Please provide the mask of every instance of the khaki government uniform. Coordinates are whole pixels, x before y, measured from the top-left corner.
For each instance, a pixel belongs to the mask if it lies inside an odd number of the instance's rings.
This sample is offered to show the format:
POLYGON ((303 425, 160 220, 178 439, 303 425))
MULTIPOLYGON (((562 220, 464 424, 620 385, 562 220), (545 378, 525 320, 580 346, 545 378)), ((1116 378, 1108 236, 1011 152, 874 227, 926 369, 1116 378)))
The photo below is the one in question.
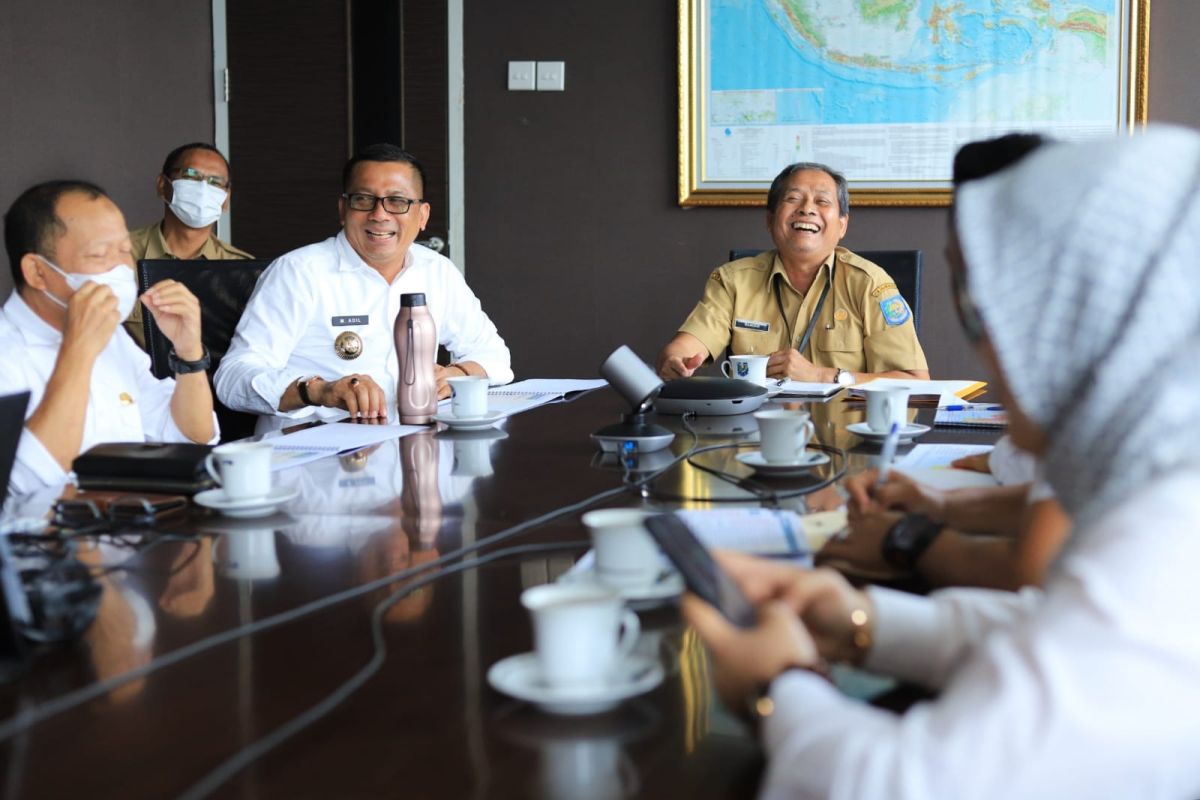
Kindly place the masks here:
MULTIPOLYGON (((169 250, 161 232, 161 222, 156 222, 141 228, 130 232, 130 238, 135 271, 137 261, 144 259, 177 259, 169 250)), ((254 258, 250 254, 218 239, 215 235, 210 235, 196 256, 197 259, 216 260, 246 260, 254 258)), ((123 326, 143 350, 147 348, 143 324, 143 305, 138 301, 123 326)))
POLYGON ((728 263, 712 271, 702 298, 678 331, 695 335, 716 359, 728 348, 732 354, 768 354, 799 345, 832 269, 834 281, 803 355, 816 366, 841 368, 854 372, 871 372, 927 370, 927 361, 918 340, 910 311, 893 281, 883 269, 840 246, 829 256, 806 295, 794 289, 775 250, 728 263), (773 286, 779 281, 782 310, 773 286))

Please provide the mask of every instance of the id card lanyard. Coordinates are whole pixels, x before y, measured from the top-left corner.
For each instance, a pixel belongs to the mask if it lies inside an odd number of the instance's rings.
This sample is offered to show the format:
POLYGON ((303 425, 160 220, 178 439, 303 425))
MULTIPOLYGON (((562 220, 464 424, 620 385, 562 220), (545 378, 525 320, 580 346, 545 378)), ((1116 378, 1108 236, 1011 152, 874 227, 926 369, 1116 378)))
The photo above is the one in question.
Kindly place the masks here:
MULTIPOLYGON (((830 270, 826 281, 802 338, 796 346, 796 350, 803 355, 808 344, 828 294, 836 273, 836 257, 830 270)), ((784 307, 780 285, 780 279, 776 279, 773 283, 776 301, 788 335, 789 344, 794 341, 791 323, 784 307)))

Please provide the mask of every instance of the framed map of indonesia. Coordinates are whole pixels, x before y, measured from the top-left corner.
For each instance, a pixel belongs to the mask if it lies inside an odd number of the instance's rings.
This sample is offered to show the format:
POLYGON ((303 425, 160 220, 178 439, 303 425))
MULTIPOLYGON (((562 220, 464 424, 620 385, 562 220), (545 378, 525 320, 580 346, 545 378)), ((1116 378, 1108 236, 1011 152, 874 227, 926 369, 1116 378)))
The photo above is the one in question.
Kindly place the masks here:
POLYGON ((1077 140, 1131 131, 1146 120, 1149 0, 679 0, 679 205, 763 205, 770 180, 787 164, 798 161, 823 162, 847 175, 855 205, 948 205, 952 158, 961 143, 1015 131, 1036 131, 1058 139, 1077 140))

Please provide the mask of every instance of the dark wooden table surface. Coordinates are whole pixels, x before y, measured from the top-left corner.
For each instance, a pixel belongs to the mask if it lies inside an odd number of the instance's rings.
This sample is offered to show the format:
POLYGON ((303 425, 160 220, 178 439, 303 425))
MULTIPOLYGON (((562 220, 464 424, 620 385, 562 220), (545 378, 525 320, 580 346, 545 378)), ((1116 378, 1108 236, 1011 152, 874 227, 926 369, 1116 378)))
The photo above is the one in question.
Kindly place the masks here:
MULTIPOLYGON (((578 510, 416 577, 351 597, 249 636, 231 632, 430 562, 537 516, 623 486, 623 469, 600 457, 587 435, 618 417, 623 404, 609 389, 514 416, 492 432, 476 433, 427 432, 386 443, 366 453, 327 459, 279 474, 278 480, 302 490, 280 513, 258 520, 232 520, 199 509, 161 539, 79 544, 81 557, 93 564, 128 567, 106 573, 98 616, 79 642, 39 654, 25 678, 0 688, 0 782, 5 798, 151 798, 204 795, 234 798, 753 797, 762 765, 759 748, 713 700, 704 652, 671 605, 642 613, 641 651, 660 655, 668 677, 658 688, 608 714, 586 718, 554 718, 491 690, 485 672, 499 659, 531 649, 530 625, 518 599, 522 589, 555 579, 587 548, 578 510), (372 611, 399 592, 378 626, 385 652, 379 669, 311 725, 300 727, 301 716, 330 696, 378 656, 372 636, 372 611), (51 711, 106 679, 121 685, 14 732, 19 715, 51 711), (456 565, 525 545, 552 548, 500 557, 458 572, 456 565), (229 760, 271 737, 280 740, 243 765, 229 760), (231 773, 203 784, 225 763, 231 773), (223 633, 229 640, 200 648, 223 633)), ((702 508, 733 499, 756 503, 750 492, 683 463, 640 490, 631 488, 599 505, 702 508)), ((847 449, 850 473, 866 467, 878 450, 843 429, 862 418, 862 408, 835 401, 812 406, 820 442, 847 449)), ((707 418, 694 421, 699 443, 752 446, 753 418, 707 418)), ((697 455, 698 462, 739 475, 750 476, 730 448, 697 455)), ((833 488, 779 502, 796 510, 831 507, 840 500, 833 488)), ((934 431, 920 441, 992 441, 994 433, 934 431)), ((658 420, 678 432, 672 451, 681 454, 694 442, 677 417, 658 420)), ((768 483, 782 493, 806 486, 795 479, 768 483)), ((643 458, 643 468, 671 460, 660 454, 643 458)))

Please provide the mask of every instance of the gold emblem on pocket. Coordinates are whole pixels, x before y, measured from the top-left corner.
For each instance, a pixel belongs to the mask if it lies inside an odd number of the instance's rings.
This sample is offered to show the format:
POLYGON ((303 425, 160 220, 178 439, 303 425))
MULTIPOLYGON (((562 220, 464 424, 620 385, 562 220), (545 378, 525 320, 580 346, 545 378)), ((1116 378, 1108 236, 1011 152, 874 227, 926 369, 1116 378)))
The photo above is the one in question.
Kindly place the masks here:
POLYGON ((363 343, 361 337, 356 333, 352 331, 346 331, 339 334, 336 338, 334 344, 334 350, 338 357, 344 360, 351 360, 355 359, 361 355, 363 348, 363 343))
POLYGON ((118 397, 119 401, 122 406, 129 406, 134 405, 135 401, 133 397, 129 393, 125 392, 121 392, 118 397))
POLYGON ((833 316, 836 321, 844 321, 848 319, 848 312, 843 309, 836 309, 833 316))

